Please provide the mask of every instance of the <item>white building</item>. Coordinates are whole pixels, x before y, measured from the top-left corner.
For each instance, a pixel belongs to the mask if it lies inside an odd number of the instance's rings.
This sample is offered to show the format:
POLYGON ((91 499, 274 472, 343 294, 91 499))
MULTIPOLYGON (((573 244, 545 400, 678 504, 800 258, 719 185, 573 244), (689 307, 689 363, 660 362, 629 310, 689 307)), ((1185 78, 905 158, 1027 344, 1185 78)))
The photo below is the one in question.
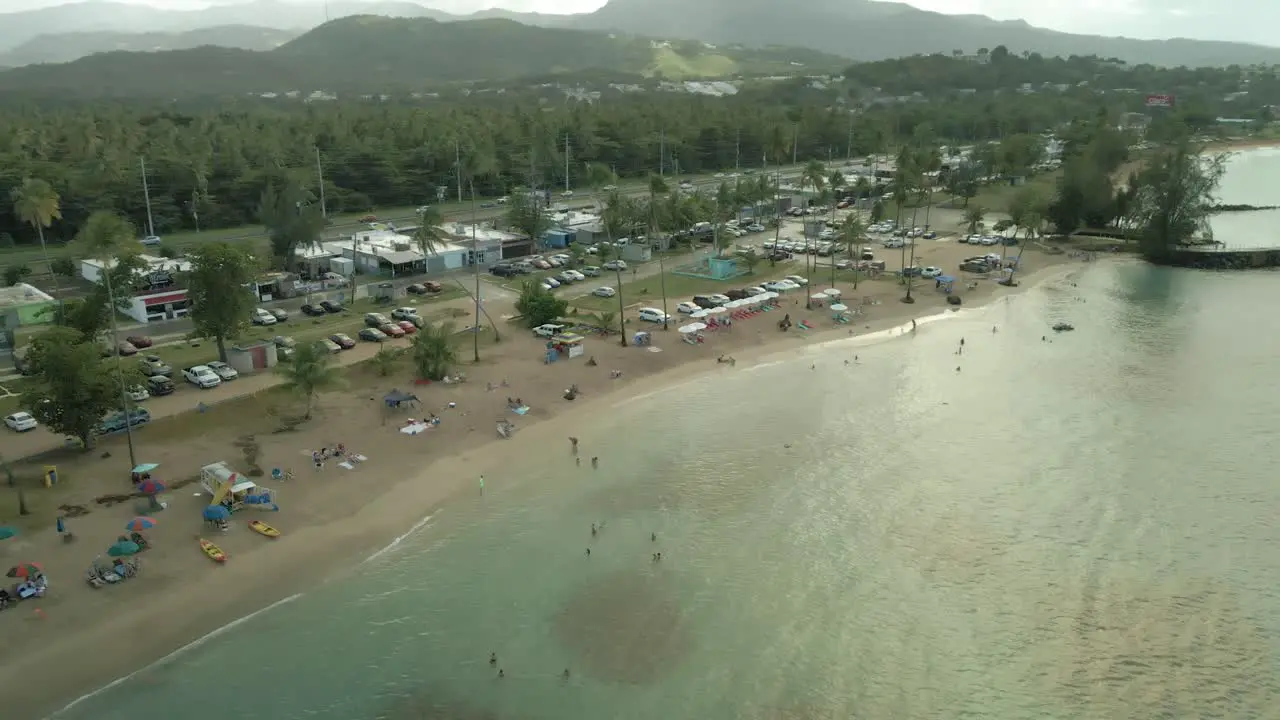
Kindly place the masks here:
POLYGON ((440 239, 430 253, 423 253, 417 242, 411 235, 389 230, 374 230, 359 232, 350 237, 296 250, 299 261, 310 277, 318 277, 326 272, 335 272, 345 276, 353 273, 397 277, 461 269, 477 262, 483 265, 495 262, 501 257, 502 243, 513 235, 481 226, 476 233, 477 252, 473 252, 470 226, 452 225, 439 228, 440 239))
MULTIPOLYGON (((136 273, 132 286, 123 288, 113 287, 114 293, 119 297, 132 294, 132 300, 124 310, 126 315, 141 323, 170 320, 186 317, 189 312, 186 287, 181 283, 181 275, 189 272, 192 266, 184 260, 162 258, 144 254, 138 256, 147 266, 136 273)), ((115 267, 114 259, 105 265, 97 259, 84 259, 79 262, 82 278, 94 283, 101 283, 104 269, 115 267)))

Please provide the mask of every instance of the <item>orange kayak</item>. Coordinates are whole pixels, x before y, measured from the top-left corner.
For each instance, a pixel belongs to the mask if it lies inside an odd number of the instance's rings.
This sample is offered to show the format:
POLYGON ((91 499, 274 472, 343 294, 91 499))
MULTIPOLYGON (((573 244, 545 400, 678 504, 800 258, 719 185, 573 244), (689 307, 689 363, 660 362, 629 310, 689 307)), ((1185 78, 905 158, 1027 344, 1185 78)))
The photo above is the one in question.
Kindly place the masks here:
POLYGON ((251 529, 267 537, 274 538, 278 538, 281 533, 277 529, 258 520, 251 520, 248 524, 251 529))
POLYGON ((218 563, 224 563, 227 556, 218 546, 207 540, 200 538, 199 543, 202 551, 212 560, 218 563))

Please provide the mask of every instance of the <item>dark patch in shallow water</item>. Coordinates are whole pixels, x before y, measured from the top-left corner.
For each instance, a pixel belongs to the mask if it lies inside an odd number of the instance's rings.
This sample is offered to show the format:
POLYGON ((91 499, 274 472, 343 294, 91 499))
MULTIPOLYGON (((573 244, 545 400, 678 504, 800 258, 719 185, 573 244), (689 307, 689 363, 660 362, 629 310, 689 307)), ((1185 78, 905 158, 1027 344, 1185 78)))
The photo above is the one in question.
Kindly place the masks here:
POLYGON ((635 684, 651 683, 672 671, 691 652, 693 642, 679 604, 660 575, 617 572, 591 581, 572 595, 554 619, 554 629, 557 639, 577 656, 577 663, 587 675, 605 681, 635 684))
POLYGON ((372 720, 503 720, 500 716, 492 711, 471 707, 451 699, 435 696, 424 688, 411 694, 399 697, 373 717, 372 720))

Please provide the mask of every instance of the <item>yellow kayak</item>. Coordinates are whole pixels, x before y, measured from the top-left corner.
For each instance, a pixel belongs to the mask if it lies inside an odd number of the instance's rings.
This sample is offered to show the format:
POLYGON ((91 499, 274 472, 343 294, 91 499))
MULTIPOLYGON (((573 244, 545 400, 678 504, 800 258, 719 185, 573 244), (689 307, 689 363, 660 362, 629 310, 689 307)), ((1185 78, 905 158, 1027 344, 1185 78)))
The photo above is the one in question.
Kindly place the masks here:
POLYGON ((251 520, 248 524, 251 529, 265 536, 272 538, 277 538, 282 534, 277 529, 258 520, 251 520))
POLYGON ((218 546, 207 540, 200 538, 199 542, 201 549, 209 558, 218 563, 224 563, 227 556, 218 546))

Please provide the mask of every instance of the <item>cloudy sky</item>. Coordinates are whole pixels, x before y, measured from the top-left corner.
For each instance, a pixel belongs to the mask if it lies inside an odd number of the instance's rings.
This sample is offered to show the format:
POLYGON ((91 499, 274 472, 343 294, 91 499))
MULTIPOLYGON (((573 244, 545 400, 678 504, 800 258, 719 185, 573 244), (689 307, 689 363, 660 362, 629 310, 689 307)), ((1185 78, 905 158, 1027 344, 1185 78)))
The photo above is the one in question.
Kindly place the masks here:
MULTIPOLYGON (((1151 38, 1185 37, 1252 42, 1271 45, 1279 45, 1271 29, 1280 23, 1280 3, 1268 0, 908 0, 908 4, 924 9, 945 13, 976 13, 1007 20, 1022 19, 1034 25, 1069 32, 1151 38)), ((569 13, 590 11, 604 4, 604 0, 415 0, 422 4, 452 12, 466 12, 497 6, 513 10, 569 13)), ((178 9, 192 9, 215 4, 236 4, 246 0, 119 0, 126 2, 178 9)), ((63 4, 69 0, 0 0, 0 8, 13 11, 63 4)), ((295 0, 318 4, 324 0, 295 0)))

